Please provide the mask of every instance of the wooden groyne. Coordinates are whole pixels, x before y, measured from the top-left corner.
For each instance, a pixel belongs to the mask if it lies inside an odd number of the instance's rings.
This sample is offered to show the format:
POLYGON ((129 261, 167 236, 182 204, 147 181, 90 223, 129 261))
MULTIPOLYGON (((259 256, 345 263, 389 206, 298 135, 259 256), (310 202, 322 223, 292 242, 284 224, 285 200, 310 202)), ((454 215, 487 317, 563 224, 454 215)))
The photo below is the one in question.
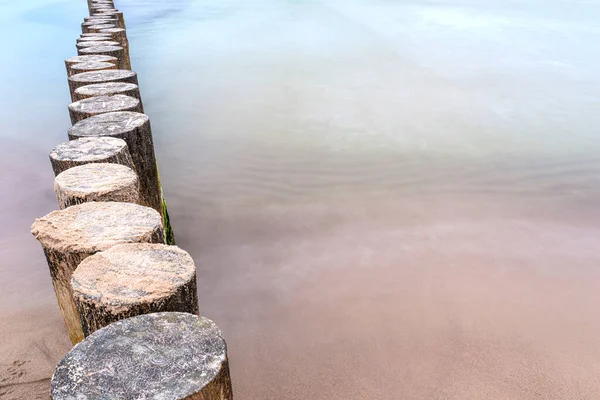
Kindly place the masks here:
POLYGON ((132 70, 124 14, 115 8, 112 0, 88 0, 89 15, 81 24, 82 33, 75 46, 78 55, 64 61, 72 102, 67 108, 73 125, 68 130, 68 141, 57 145, 50 154, 58 209, 36 220, 30 228, 45 254, 57 299, 71 342, 77 345, 59 362, 51 381, 51 399, 131 399, 148 398, 232 400, 232 393, 226 344, 217 325, 199 314, 195 265, 190 255, 175 245, 160 182, 149 117, 144 112, 137 74, 132 70))

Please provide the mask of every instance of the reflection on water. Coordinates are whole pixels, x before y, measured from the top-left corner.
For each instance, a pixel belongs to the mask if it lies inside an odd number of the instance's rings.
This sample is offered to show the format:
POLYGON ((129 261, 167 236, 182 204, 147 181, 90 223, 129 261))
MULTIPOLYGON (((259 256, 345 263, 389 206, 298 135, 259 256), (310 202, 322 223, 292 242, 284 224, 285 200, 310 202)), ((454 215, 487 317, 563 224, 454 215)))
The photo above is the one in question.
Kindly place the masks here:
MULTIPOLYGON (((178 243, 192 254, 198 266, 201 312, 219 323, 228 338, 236 396, 248 399, 283 398, 462 399, 599 398, 600 323, 597 317, 599 261, 600 142, 597 137, 600 99, 598 6, 587 2, 537 0, 481 2, 326 0, 304 1, 123 0, 117 4, 127 18, 134 67, 139 73, 146 111, 152 119, 161 172, 178 243)), ((2 332, 0 365, 17 359, 32 360, 24 382, 49 376, 54 362, 69 348, 40 248, 27 231, 32 220, 56 207, 47 151, 66 137, 68 93, 61 60, 72 55, 86 3, 38 0, 24 4, 0 2, 1 36, 10 59, 0 64, 2 97, 0 101, 3 226, 0 283, 1 321, 12 321, 2 332)), ((44 390, 45 381, 22 390, 44 390)))

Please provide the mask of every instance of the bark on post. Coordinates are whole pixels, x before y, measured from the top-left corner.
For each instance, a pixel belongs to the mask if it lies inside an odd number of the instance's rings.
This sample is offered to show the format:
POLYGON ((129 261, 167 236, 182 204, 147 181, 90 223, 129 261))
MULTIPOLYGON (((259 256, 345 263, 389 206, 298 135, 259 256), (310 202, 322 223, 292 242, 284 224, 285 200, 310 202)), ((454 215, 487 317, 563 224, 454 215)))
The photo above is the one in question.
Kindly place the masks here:
POLYGON ((122 202, 139 204, 139 181, 135 172, 130 168, 122 165, 109 163, 93 163, 71 168, 55 177, 54 188, 60 209, 88 202, 122 202))
POLYGON ((74 102, 75 97, 74 92, 79 87, 91 84, 111 82, 122 82, 138 84, 137 73, 133 71, 116 69, 118 70, 113 70, 90 72, 72 75, 68 79, 71 97, 74 102))
POLYGON ((74 74, 93 71, 106 70, 113 70, 118 67, 113 63, 107 62, 88 62, 86 63, 78 63, 74 64, 71 68, 71 73, 74 74))
MULTIPOLYGON (((93 84, 79 87, 75 90, 74 95, 75 101, 82 100, 91 97, 119 94, 130 96, 136 98, 141 101, 139 88, 136 84, 121 82, 108 82, 106 83, 93 84)), ((143 113, 143 107, 141 104, 142 111, 143 113)))
POLYGON ((74 74, 71 69, 73 65, 78 63, 95 62, 110 62, 114 64, 118 61, 116 57, 109 56, 103 55, 88 55, 84 56, 78 56, 72 57, 66 60, 65 59, 65 64, 67 72, 67 76, 69 77, 74 74))
POLYGON ((120 43, 115 41, 99 40, 84 40, 86 41, 77 42, 76 44, 76 48, 79 49, 90 47, 99 46, 120 46, 120 43))
POLYGON ((92 46, 94 47, 80 48, 78 50, 78 55, 106 55, 118 58, 117 65, 119 69, 125 69, 126 63, 125 64, 124 49, 119 46, 92 46))
POLYGON ((69 109, 69 114, 73 125, 80 121, 93 116, 101 114, 122 111, 141 112, 141 103, 138 99, 128 96, 127 95, 116 95, 92 97, 71 103, 68 107, 69 109))
POLYGON ((123 46, 124 52, 126 65, 126 69, 131 69, 131 63, 130 58, 129 45, 127 36, 125 28, 110 28, 108 29, 104 29, 100 30, 100 33, 107 33, 111 35, 112 40, 117 41, 122 48, 123 46))
POLYGON ((193 260, 188 253, 175 246, 145 243, 120 245, 92 256, 83 261, 74 272, 71 283, 75 301, 80 315, 83 331, 85 337, 114 322, 134 316, 159 312, 183 312, 199 315, 198 306, 196 272, 193 260))
POLYGON ((111 163, 123 165, 135 170, 133 162, 127 145, 124 140, 118 138, 108 137, 85 137, 83 138, 62 143, 57 146, 50 152, 49 156, 52 168, 55 176, 71 168, 91 163, 111 163))
POLYGON ((134 163, 135 169, 140 181, 140 193, 143 204, 153 208, 163 216, 161 193, 156 160, 154 150, 150 121, 147 115, 133 112, 112 112, 91 117, 77 123, 68 130, 68 135, 70 140, 86 137, 108 136, 123 139, 127 144, 134 163))
POLYGON ((118 244, 131 243, 164 243, 164 234, 160 215, 153 209, 136 204, 115 202, 91 202, 70 207, 64 210, 54 211, 34 222, 31 231, 41 244, 45 253, 59 305, 72 342, 76 343, 84 338, 78 313, 72 295, 70 282, 74 269, 87 257, 97 252, 106 250, 118 244))
POLYGON ((221 332, 213 321, 187 313, 165 312, 137 316, 117 322, 95 332, 74 348, 59 362, 51 380, 50 396, 52 400, 133 399, 208 400, 233 400, 227 352, 227 346, 221 332))

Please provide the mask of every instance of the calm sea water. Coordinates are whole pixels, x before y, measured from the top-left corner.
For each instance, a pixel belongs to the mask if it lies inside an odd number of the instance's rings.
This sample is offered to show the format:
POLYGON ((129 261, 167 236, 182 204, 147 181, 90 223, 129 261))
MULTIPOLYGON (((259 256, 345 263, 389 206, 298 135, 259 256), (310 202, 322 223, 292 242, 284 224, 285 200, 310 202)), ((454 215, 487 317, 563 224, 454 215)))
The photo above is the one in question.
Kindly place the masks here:
MULTIPOLYGON (((590 1, 526 1, 208 0, 116 0, 126 15, 133 67, 139 74, 144 106, 152 122, 161 175, 178 244, 193 255, 198 269, 201 313, 219 323, 228 342, 236 399, 590 399, 600 397, 600 246, 600 73, 600 6, 590 1)), ((37 0, 17 3, 0 0, 0 33, 3 57, 0 66, 0 200, 2 205, 0 247, 0 393, 14 399, 27 393, 43 396, 54 364, 69 348, 42 251, 28 231, 32 220, 56 208, 48 151, 66 138, 68 93, 63 60, 75 54, 74 42, 86 11, 86 2, 37 0)))

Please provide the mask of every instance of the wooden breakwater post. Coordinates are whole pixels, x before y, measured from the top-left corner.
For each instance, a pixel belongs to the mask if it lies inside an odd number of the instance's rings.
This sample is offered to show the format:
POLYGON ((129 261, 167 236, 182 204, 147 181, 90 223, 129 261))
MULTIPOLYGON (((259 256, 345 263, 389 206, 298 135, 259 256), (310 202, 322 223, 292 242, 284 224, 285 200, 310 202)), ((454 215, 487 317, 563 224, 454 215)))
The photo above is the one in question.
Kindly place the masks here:
POLYGON ((54 211, 35 221, 32 226, 31 232, 41 244, 47 260, 57 298, 71 341, 75 344, 84 338, 79 316, 73 298, 70 282, 73 272, 84 259, 91 255, 108 249, 118 244, 137 242, 164 243, 164 234, 161 217, 155 210, 137 204, 114 202, 91 202, 73 206, 59 211, 54 211))
POLYGON ((142 243, 119 245, 89 257, 80 264, 73 274, 71 283, 75 301, 81 320, 84 336, 88 336, 95 331, 117 321, 134 316, 158 312, 185 312, 198 315, 199 311, 197 294, 196 271, 193 260, 189 254, 176 246, 142 243))
POLYGON ((163 215, 161 193, 151 128, 149 116, 135 112, 111 112, 90 117, 78 122, 67 131, 70 140, 88 137, 107 136, 123 139, 127 144, 131 154, 136 172, 140 180, 141 199, 143 204, 153 208, 163 215))
POLYGON ((198 316, 196 272, 192 257, 179 248, 162 244, 164 237, 161 214, 168 225, 168 217, 161 189, 148 116, 136 111, 110 111, 134 99, 142 107, 135 72, 114 69, 80 73, 74 71, 103 68, 112 64, 123 65, 128 49, 123 16, 110 0, 87 0, 93 14, 84 26, 98 27, 97 23, 112 21, 103 17, 109 15, 119 21, 109 35, 98 32, 82 34, 77 47, 81 50, 111 47, 113 37, 125 52, 113 55, 96 53, 65 60, 73 102, 69 108, 74 124, 69 131, 70 142, 59 144, 49 155, 55 175, 55 188, 61 211, 55 211, 35 221, 31 231, 42 245, 50 270, 53 284, 70 338, 75 343, 88 336, 60 362, 51 381, 51 399, 94 399, 153 398, 219 400, 232 400, 232 393, 226 344, 219 329, 212 321, 198 316), (153 204, 153 209, 136 203, 153 204))
POLYGON ((76 89, 82 86, 99 83, 116 82, 122 82, 131 83, 138 85, 137 73, 129 70, 115 69, 117 70, 111 70, 88 72, 77 74, 72 74, 68 79, 69 87, 72 101, 75 101, 75 97, 74 93, 76 89))
MULTIPOLYGON (((126 95, 137 99, 141 101, 141 94, 138 85, 124 82, 108 82, 104 83, 99 83, 82 86, 76 89, 73 93, 74 101, 77 101, 92 97, 113 95, 116 94, 126 95)), ((142 114, 144 105, 140 104, 142 114)))
POLYGON ((116 65, 118 59, 114 56, 100 55, 87 55, 83 56, 76 56, 65 60, 65 64, 67 72, 67 76, 69 77, 75 74, 72 69, 72 67, 78 64, 84 63, 95 62, 109 62, 116 65))
POLYGON ((78 122, 90 117, 106 113, 122 111, 129 111, 141 113, 142 109, 140 100, 136 98, 120 94, 116 94, 114 95, 110 95, 91 97, 72 103, 68 106, 72 124, 76 124, 78 122))
POLYGON ((87 137, 62 143, 57 146, 50 152, 49 157, 55 176, 71 168, 92 163, 111 163, 120 164, 128 167, 134 170, 133 162, 126 143, 122 139, 110 137, 87 137))
POLYGON ((52 400, 133 399, 207 400, 232 400, 232 389, 226 343, 217 325, 210 320, 187 313, 166 312, 142 315, 119 321, 95 332, 74 348, 59 362, 51 381, 50 395, 52 400))
POLYGON ((85 165, 77 166, 60 173, 55 178, 54 188, 60 209, 88 202, 116 202, 139 203, 140 199, 139 190, 139 180, 135 172, 127 166, 110 163, 91 163, 85 165))
POLYGON ((113 56, 118 59, 117 63, 118 69, 126 69, 125 56, 124 49, 120 46, 112 45, 114 46, 106 45, 97 45, 99 46, 86 47, 78 49, 78 55, 104 55, 113 56))
POLYGON ((98 61, 97 62, 75 63, 71 68, 71 72, 74 74, 88 72, 104 70, 113 70, 117 68, 116 64, 110 62, 98 61))

